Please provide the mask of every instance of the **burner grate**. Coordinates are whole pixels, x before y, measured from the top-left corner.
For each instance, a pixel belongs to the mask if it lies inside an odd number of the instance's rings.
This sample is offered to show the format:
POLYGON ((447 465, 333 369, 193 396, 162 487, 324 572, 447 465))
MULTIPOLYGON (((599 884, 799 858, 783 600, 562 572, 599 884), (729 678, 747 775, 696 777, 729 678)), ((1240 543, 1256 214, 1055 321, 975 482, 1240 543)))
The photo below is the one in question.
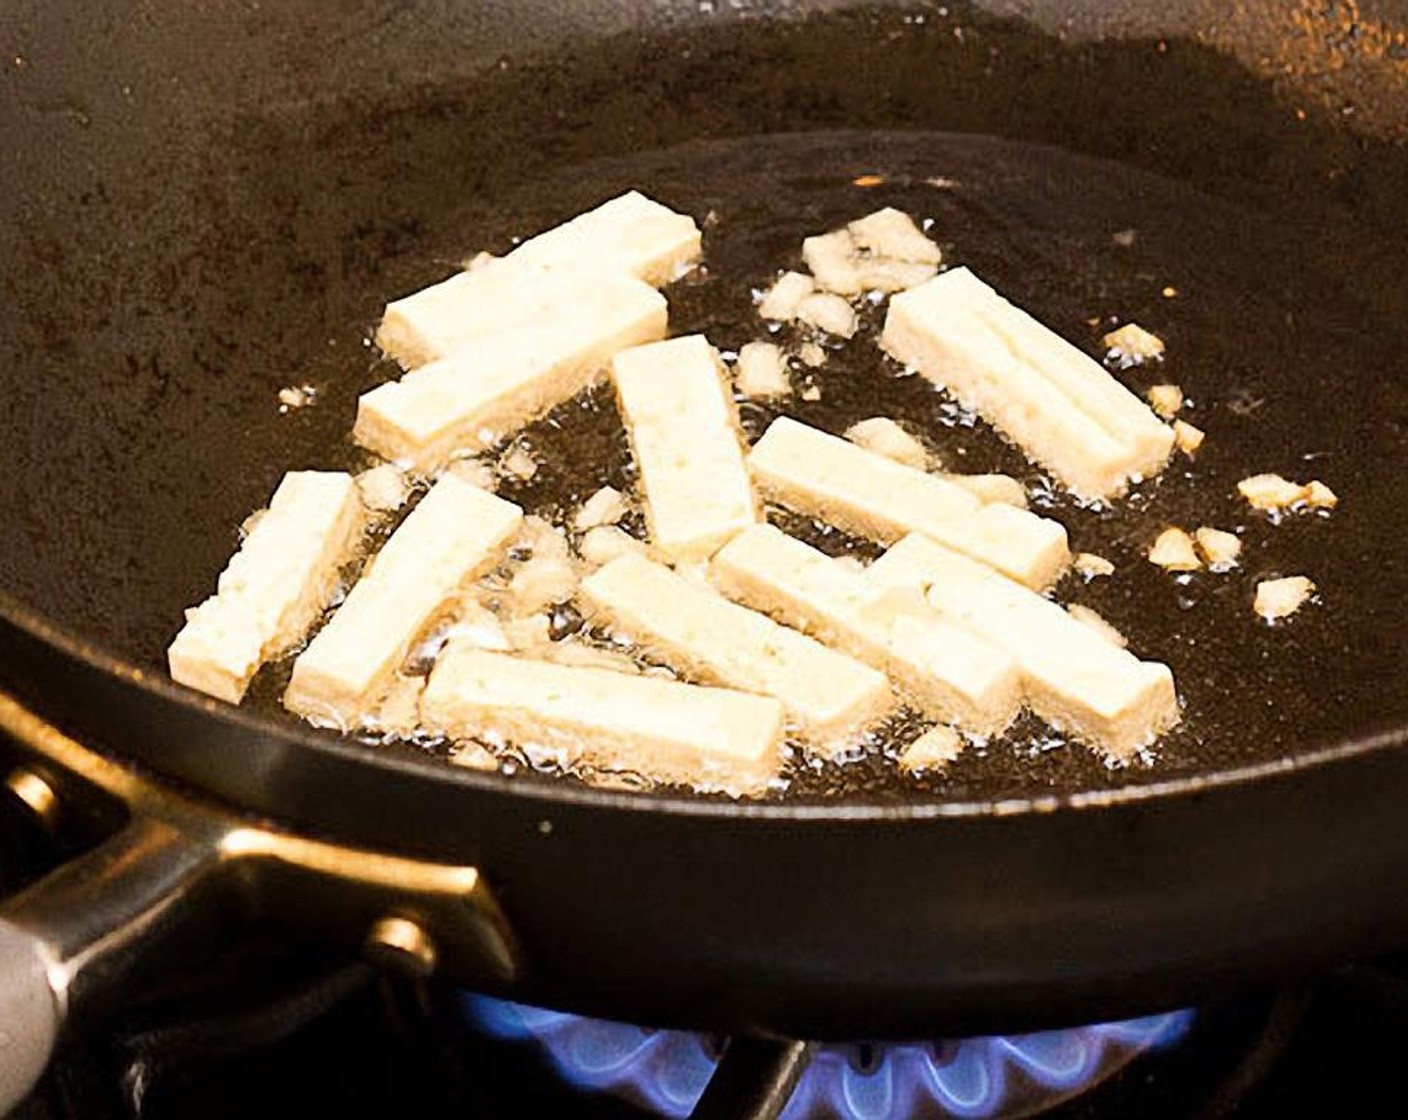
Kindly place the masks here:
MULTIPOLYGON (((919 1044, 870 1044, 818 1047, 780 1112, 781 1120, 931 1120, 947 1117, 1000 1120, 1036 1115, 1092 1088, 1144 1053, 1171 1045, 1184 1036, 1193 1020, 1192 1012, 1175 1013, 1059 1031, 919 1044)), ((493 1039, 536 1042, 565 1082, 584 1091, 613 1093, 669 1120, 681 1120, 693 1115, 719 1065, 721 1049, 708 1036, 650 1029, 542 1010, 478 995, 464 995, 462 1004, 471 1021, 493 1039)))

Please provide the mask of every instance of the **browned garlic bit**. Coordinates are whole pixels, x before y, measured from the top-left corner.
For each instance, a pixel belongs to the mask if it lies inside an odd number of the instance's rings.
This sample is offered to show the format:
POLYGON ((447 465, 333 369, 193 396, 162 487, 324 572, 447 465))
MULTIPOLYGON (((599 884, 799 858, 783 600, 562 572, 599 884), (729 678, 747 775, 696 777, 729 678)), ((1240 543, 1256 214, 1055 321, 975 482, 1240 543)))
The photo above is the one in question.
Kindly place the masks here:
POLYGON ((995 503, 1012 506, 1019 509, 1027 509, 1029 505, 1025 489, 1018 480, 1008 475, 998 474, 967 475, 941 471, 937 476, 968 491, 985 504, 995 503))
POLYGON ((613 487, 607 486, 598 490, 582 505, 573 518, 573 528, 579 532, 585 532, 597 527, 616 525, 626 513, 626 502, 624 496, 613 487))
POLYGON ((586 532, 579 543, 579 553, 584 561, 593 566, 602 566, 622 555, 633 554, 645 555, 648 546, 615 525, 594 527, 586 532))
POLYGON ((1235 534, 1206 526, 1198 529, 1195 535, 1198 548, 1210 571, 1217 573, 1226 572, 1237 566, 1243 543, 1235 534))
POLYGON ((471 769, 487 772, 497 771, 499 767, 499 759, 483 745, 476 742, 470 741, 451 755, 451 761, 455 764, 471 769))
POLYGON ((1151 387, 1146 395, 1151 407, 1163 420, 1172 420, 1183 408, 1185 404, 1184 394, 1177 384, 1160 384, 1151 387))
POLYGON ((1116 571, 1114 564, 1104 557, 1089 553, 1079 553, 1074 557, 1073 568, 1080 577, 1088 582, 1093 579, 1112 575, 1116 571))
POLYGON ((1176 527, 1170 527, 1162 532, 1152 545, 1148 553, 1148 560, 1168 571, 1183 572, 1198 570, 1202 565, 1196 552, 1193 538, 1185 531, 1176 527))
POLYGON ((917 773, 944 768, 958 758, 964 746, 964 741, 958 732, 951 727, 938 725, 921 735, 903 748, 899 756, 899 765, 906 773, 917 773))
POLYGON ((828 334, 848 339, 854 336, 858 327, 858 320, 854 310, 847 301, 838 295, 827 293, 815 293, 804 298, 797 308, 797 318, 828 334))
POLYGON ((355 480, 364 506, 371 511, 382 513, 393 512, 401 508, 408 498, 411 490, 410 482, 394 463, 383 463, 356 476, 355 480))
POLYGON ((535 476, 538 470, 538 464, 529 451, 522 444, 516 444, 500 459, 500 467, 505 473, 523 481, 529 481, 535 476))
POLYGON ((791 394, 791 386, 783 353, 775 344, 763 342, 750 342, 741 348, 735 368, 734 384, 738 391, 751 398, 764 399, 783 397, 791 394))
POLYGON ((815 291, 815 283, 811 277, 797 272, 790 271, 782 274, 762 300, 758 308, 761 318, 781 322, 795 321, 801 302, 815 291))
POLYGON ((1253 609, 1265 622, 1272 623, 1284 619, 1297 612, 1316 591, 1316 586, 1312 580, 1302 575, 1262 581, 1257 585, 1253 609))
POLYGON ((1135 323, 1131 322, 1104 336, 1103 343, 1108 352, 1107 361, 1116 362, 1121 370, 1143 364, 1147 361, 1162 360, 1165 350, 1165 344, 1160 338, 1135 323))
POLYGON ((1202 430, 1180 419, 1174 421, 1173 426, 1176 446, 1187 455, 1191 457, 1195 455, 1205 440, 1205 434, 1202 430))
POLYGON ((1065 608, 1071 617, 1119 648, 1126 648, 1129 640, 1101 615, 1091 608, 1080 604, 1070 604, 1065 608))
MULTIPOLYGON (((820 345, 813 341, 807 340, 798 347, 798 356, 804 364, 810 368, 818 368, 827 362, 827 353, 820 345)), ((803 399, 819 399, 819 393, 814 397, 807 397, 804 392, 803 399)))
POLYGON ((930 464, 930 456, 922 443, 893 420, 883 417, 873 417, 857 422, 845 431, 845 437, 851 442, 896 461, 921 470, 927 469, 930 464))
POLYGON ((493 467, 488 463, 472 457, 465 457, 452 460, 446 468, 445 473, 452 475, 462 481, 487 491, 492 491, 497 487, 498 479, 493 467))
POLYGON ((1247 478, 1238 483, 1238 492, 1255 508, 1275 515, 1288 511, 1307 509, 1331 510, 1338 504, 1338 496, 1327 486, 1318 480, 1305 484, 1295 483, 1278 474, 1268 473, 1247 478))

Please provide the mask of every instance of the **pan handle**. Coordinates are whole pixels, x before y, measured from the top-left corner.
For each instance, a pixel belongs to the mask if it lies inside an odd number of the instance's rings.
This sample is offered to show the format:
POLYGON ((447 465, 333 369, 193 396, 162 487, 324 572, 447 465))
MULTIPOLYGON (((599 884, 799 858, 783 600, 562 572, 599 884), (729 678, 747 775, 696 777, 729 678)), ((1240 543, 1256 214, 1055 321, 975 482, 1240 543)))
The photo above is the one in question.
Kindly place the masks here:
POLYGON ((0 785, 45 823, 63 819, 62 802, 96 796, 126 809, 126 827, 0 906, 0 1117, 15 1107, 39 1077, 57 1040, 87 1019, 99 1018, 151 973, 171 968, 195 947, 222 942, 234 920, 263 918, 296 925, 331 948, 363 952, 378 962, 420 975, 438 971, 468 985, 511 986, 523 967, 520 946, 493 892, 477 867, 389 854, 310 837, 240 815, 134 772, 69 737, 0 688, 0 746, 10 741, 37 766, 15 771, 0 785))
POLYGON ((218 904, 219 882, 220 852, 163 822, 138 818, 93 850, 70 862, 0 906, 0 1115, 5 1115, 27 1095, 46 1066, 58 1036, 76 1011, 85 1017, 100 1015, 155 963, 189 942, 209 934, 230 909, 218 904))

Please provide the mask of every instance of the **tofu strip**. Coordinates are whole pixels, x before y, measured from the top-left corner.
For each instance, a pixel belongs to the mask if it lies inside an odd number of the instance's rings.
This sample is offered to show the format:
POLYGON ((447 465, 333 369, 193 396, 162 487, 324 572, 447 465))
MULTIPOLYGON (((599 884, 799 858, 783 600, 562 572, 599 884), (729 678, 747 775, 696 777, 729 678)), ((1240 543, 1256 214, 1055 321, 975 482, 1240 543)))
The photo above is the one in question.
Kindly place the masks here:
POLYGON ((705 681, 778 698, 791 721, 819 746, 837 741, 887 713, 893 705, 889 682, 881 673, 759 613, 733 603, 702 584, 680 576, 667 567, 638 556, 622 556, 583 581, 579 597, 589 618, 604 623, 671 667, 705 681))
POLYGON ((1172 673, 1163 663, 1141 661, 1071 616, 1056 603, 1024 589, 935 542, 914 534, 897 544, 869 568, 865 576, 873 585, 920 591, 940 614, 1005 649, 1019 663, 1029 704, 1048 723, 1117 760, 1125 760, 1179 720, 1180 714, 1172 673))
POLYGON ((377 335, 378 346, 408 369, 448 356, 479 335, 520 327, 542 320, 560 300, 553 289, 552 273, 561 270, 584 272, 595 278, 607 273, 627 274, 656 287, 672 281, 700 256, 701 234, 694 220, 632 191, 525 242, 504 258, 490 260, 388 305, 377 335))
POLYGON ((239 703, 260 666, 295 646, 326 607, 338 583, 340 567, 350 560, 367 518, 352 477, 341 472, 292 472, 284 476, 269 505, 219 578, 216 594, 186 614, 188 619, 168 650, 169 672, 176 681, 231 703, 239 703))
POLYGON ((919 593, 894 597, 870 582, 864 575, 846 570, 822 553, 768 525, 755 526, 734 539, 713 558, 710 578, 726 595, 800 630, 888 674, 909 700, 930 717, 978 735, 1000 734, 1017 714, 1021 700, 1020 679, 1012 656, 966 629, 950 623, 925 605, 919 593))
POLYGON ((561 291, 562 298, 551 317, 529 327, 482 335, 454 353, 362 395, 353 436, 358 443, 387 458, 430 469, 458 450, 479 451, 504 439, 586 388, 621 349, 663 337, 668 320, 665 299, 647 284, 626 275, 609 275, 590 280, 578 274, 561 291))
POLYGON ((748 456, 748 465, 759 492, 768 499, 862 537, 887 545, 912 532, 923 532, 1029 586, 1041 589, 1051 585, 1068 566, 1070 556, 1065 529, 1057 522, 1005 504, 985 504, 965 487, 889 458, 784 416, 774 421, 748 456))
POLYGON ((640 774, 665 782, 720 787, 736 794, 760 794, 781 768, 783 706, 771 698, 588 667, 567 666, 459 646, 448 649, 436 664, 421 702, 421 720, 426 729, 458 739, 481 738, 560 752, 565 763, 640 774))
POLYGON ((737 414, 719 356, 702 335, 693 335, 623 351, 613 359, 612 368, 620 411, 627 426, 638 470, 652 543, 672 563, 706 560, 720 545, 759 519, 744 456, 737 414))
POLYGON ((284 704, 315 723, 349 729, 374 710, 416 639, 458 590, 494 562, 523 519, 520 508, 448 474, 429 491, 382 548, 333 618, 296 660, 284 704))
POLYGON ((1081 498, 1104 499, 1120 495, 1132 481, 1156 475, 1167 462, 1173 448, 1173 432, 1096 361, 1003 298, 966 268, 957 268, 892 299, 881 343, 886 352, 950 391, 965 406, 973 408, 1081 498))

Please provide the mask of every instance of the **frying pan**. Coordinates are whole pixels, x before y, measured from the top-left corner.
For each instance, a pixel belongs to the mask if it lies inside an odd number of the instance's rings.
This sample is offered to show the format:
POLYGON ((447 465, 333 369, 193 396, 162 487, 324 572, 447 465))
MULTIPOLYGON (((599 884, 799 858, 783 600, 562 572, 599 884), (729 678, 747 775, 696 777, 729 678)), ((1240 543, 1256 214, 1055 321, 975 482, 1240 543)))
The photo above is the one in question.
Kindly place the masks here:
MULTIPOLYGON (((11 2, 1 15, 0 343, 5 429, 0 448, 0 708, 13 795, 72 846, 108 837, 0 909, 0 1106, 24 1092, 54 1044, 183 945, 255 919, 529 1001, 642 1023, 809 1039, 1022 1029, 1185 1004, 1395 942, 1408 932, 1408 692, 1403 539, 1408 337, 1408 61, 1401 4, 1060 3, 884 6, 733 2, 164 4, 11 2), (357 393, 387 377, 365 340, 384 300, 440 278, 476 248, 495 248, 633 185, 709 221, 708 274, 669 292, 676 329, 705 329, 721 347, 748 340, 747 288, 794 261, 799 238, 888 202, 934 218, 944 247, 1071 338, 1094 347, 1093 319, 1116 314, 1159 328, 1210 437, 1205 454, 1107 520, 1053 501, 1082 546, 1115 556, 1121 573, 1088 599, 1176 669, 1190 713, 1154 763, 1112 772, 1083 749, 971 751, 945 775, 905 788, 880 763, 799 773, 791 796, 755 803, 608 791, 531 773, 486 776, 408 748, 377 748, 309 731, 263 707, 228 708, 166 683, 163 647, 230 553, 236 527, 290 466, 353 464, 345 437, 357 393), (1240 574, 1179 585, 1138 558, 1151 527, 1195 518, 1245 521, 1250 553, 1240 574), (1345 499, 1330 521, 1249 522, 1229 494, 1237 477, 1261 469, 1325 478, 1345 499), (1247 609, 1254 579, 1276 571, 1313 574, 1324 601, 1276 631, 1258 627, 1247 609), (316 407, 280 416, 276 389, 305 381, 321 389, 316 407), (863 172, 886 177, 871 195, 850 184, 863 172)), ((875 406, 942 426, 941 398, 908 380, 881 384, 859 349, 835 355, 812 419, 833 425, 875 406)), ((570 451, 610 458, 610 425, 584 419, 570 451)), ((541 499, 571 498, 546 428, 541 499)), ((1024 469, 1018 457, 972 432, 972 464, 1024 469)))

